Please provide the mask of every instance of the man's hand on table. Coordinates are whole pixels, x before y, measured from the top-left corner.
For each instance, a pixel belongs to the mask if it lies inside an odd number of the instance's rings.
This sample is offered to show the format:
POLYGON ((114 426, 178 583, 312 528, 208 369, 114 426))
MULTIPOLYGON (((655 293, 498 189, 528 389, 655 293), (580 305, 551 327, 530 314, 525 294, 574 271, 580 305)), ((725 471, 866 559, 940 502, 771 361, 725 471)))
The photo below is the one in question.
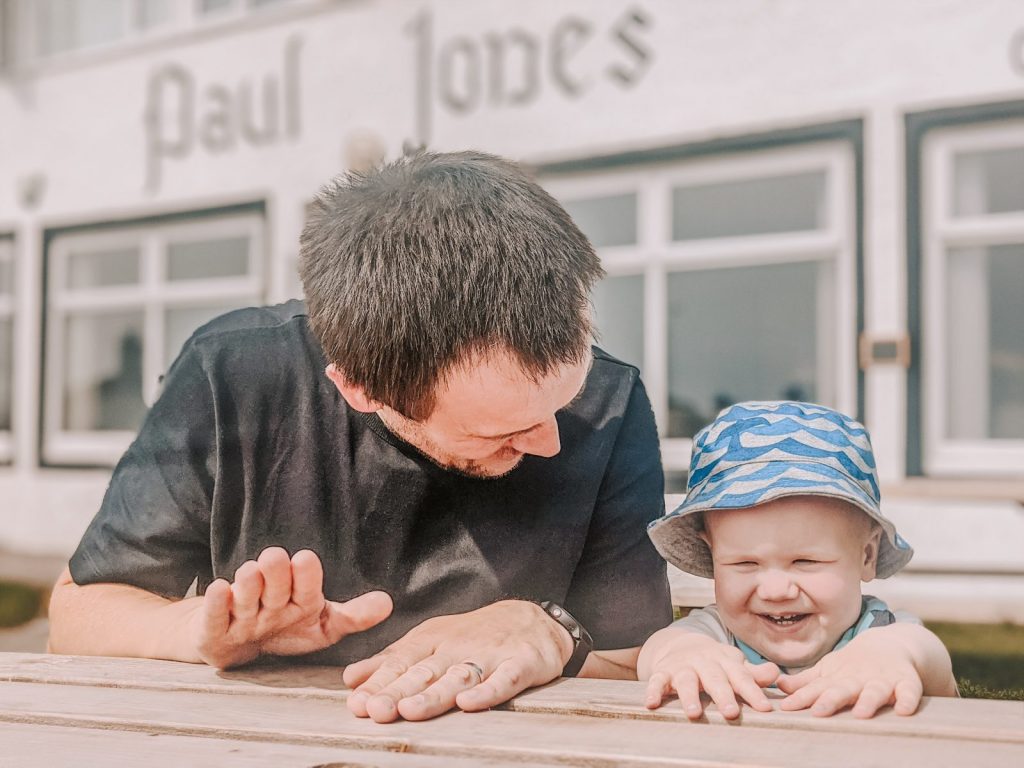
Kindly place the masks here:
POLYGON ((190 632, 199 656, 207 663, 222 669, 252 661, 261 654, 294 655, 312 652, 332 645, 347 635, 367 629, 386 619, 392 611, 392 600, 385 592, 370 592, 342 603, 326 600, 323 593, 323 568, 318 558, 312 551, 302 550, 290 558, 284 548, 272 547, 263 551, 257 560, 244 563, 236 572, 232 584, 221 578, 210 584, 200 606, 192 615, 190 632))
POLYGON ((377 722, 390 722, 400 717, 409 720, 424 720, 441 714, 455 707, 468 711, 483 710, 504 702, 527 688, 544 684, 558 677, 572 653, 572 641, 567 631, 550 619, 540 607, 530 602, 506 600, 467 613, 431 618, 411 630, 403 637, 375 656, 349 665, 344 672, 344 682, 355 689, 348 699, 349 709, 358 716, 371 718, 377 722))

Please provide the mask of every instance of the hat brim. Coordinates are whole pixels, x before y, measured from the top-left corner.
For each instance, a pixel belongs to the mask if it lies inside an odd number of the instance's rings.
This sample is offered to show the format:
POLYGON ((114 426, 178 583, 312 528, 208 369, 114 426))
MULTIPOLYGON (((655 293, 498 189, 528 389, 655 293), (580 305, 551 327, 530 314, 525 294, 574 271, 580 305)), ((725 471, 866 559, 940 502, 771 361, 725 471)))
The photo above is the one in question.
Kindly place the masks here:
POLYGON ((657 550, 666 560, 682 570, 701 577, 713 578, 713 562, 709 548, 701 536, 701 512, 755 507, 777 499, 792 496, 818 496, 841 499, 856 506, 880 525, 885 535, 881 536, 875 578, 887 578, 905 566, 913 556, 913 548, 898 535, 892 522, 885 518, 873 500, 845 473, 828 465, 814 462, 768 461, 737 465, 711 477, 695 492, 691 492, 679 507, 649 525, 648 533, 657 550))

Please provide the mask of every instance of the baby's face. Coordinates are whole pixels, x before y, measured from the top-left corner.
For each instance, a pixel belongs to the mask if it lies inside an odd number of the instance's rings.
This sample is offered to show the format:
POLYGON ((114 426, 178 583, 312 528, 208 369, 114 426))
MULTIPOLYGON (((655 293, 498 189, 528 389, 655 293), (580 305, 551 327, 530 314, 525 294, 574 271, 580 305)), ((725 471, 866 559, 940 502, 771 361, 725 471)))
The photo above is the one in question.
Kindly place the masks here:
POLYGON ((870 518, 844 501, 812 496, 797 496, 780 499, 749 509, 721 510, 705 513, 706 538, 713 556, 716 602, 727 629, 766 658, 786 667, 809 667, 827 653, 859 616, 861 604, 860 582, 874 578, 879 532, 871 533, 870 518))

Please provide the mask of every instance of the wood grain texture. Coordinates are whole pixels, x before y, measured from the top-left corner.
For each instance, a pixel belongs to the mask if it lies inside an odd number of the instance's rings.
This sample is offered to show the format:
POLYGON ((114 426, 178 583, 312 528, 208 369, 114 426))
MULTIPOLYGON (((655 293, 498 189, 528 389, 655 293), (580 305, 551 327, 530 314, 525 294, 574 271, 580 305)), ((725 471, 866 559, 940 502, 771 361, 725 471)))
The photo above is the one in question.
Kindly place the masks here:
POLYGON ((246 669, 223 673, 204 666, 144 660, 0 654, 0 739, 38 742, 36 749, 0 750, 0 765, 57 764, 81 742, 83 754, 145 754, 145 743, 171 745, 158 758, 180 751, 183 764, 264 764, 262 755, 280 754, 282 764, 323 765, 322 754, 339 756, 335 763, 359 765, 490 765, 655 765, 772 766, 1007 766, 1024 765, 1024 703, 931 699, 917 716, 904 719, 889 712, 866 722, 844 715, 820 720, 801 713, 746 713, 741 724, 727 723, 712 710, 704 723, 689 723, 671 704, 653 713, 640 706, 643 684, 620 681, 564 680, 520 696, 503 709, 473 714, 455 712, 429 722, 381 725, 353 717, 344 706, 345 693, 337 668, 246 669))

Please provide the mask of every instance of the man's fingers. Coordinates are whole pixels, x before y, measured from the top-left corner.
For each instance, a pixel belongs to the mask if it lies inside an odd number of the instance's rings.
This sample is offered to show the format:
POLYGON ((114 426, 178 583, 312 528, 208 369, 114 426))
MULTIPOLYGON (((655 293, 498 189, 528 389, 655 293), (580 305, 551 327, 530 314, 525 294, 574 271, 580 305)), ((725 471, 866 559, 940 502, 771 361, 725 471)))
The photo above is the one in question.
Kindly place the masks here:
POLYGON ((372 694, 369 686, 364 687, 357 695, 365 696, 365 705, 366 715, 378 722, 390 722, 398 717, 398 705, 401 700, 412 697, 422 692, 445 673, 450 665, 449 661, 440 657, 432 656, 413 665, 391 682, 372 694))
MULTIPOLYGON (((405 720, 425 720, 442 714, 456 706, 456 698, 460 693, 476 686, 481 682, 481 675, 470 665, 460 663, 452 666, 439 679, 420 694, 398 702, 398 711, 405 720)), ((484 669, 482 678, 486 679, 488 672, 484 669)))
POLYGON ((919 706, 923 693, 923 685, 919 677, 914 677, 901 679, 895 686, 895 700, 894 709, 898 714, 906 716, 914 714, 919 706))
POLYGON ((317 555, 310 550, 300 550, 291 559, 291 600, 305 610, 319 610, 323 599, 323 570, 322 565, 317 555))
POLYGON ((208 586, 204 594, 201 627, 205 639, 212 639, 221 637, 227 633, 230 624, 232 592, 230 583, 224 579, 217 579, 208 586))
POLYGON ((321 619, 325 636, 329 639, 330 644, 337 642, 346 635, 366 630, 389 617, 393 609, 393 601, 387 593, 380 591, 372 591, 351 599, 342 603, 331 601, 325 603, 324 614, 321 619))
POLYGON ((490 708, 507 701, 530 686, 534 682, 524 674, 522 659, 511 659, 503 662, 481 683, 456 695, 456 705, 464 711, 479 711, 490 708))
POLYGON ((291 598, 292 584, 291 563, 287 551, 280 547, 269 547, 260 554, 256 561, 263 576, 264 584, 261 599, 262 606, 275 612, 287 605, 291 598))
POLYGON ((252 631, 259 609, 263 586, 263 578, 258 565, 255 561, 250 560, 245 562, 236 572, 231 588, 232 592, 232 617, 239 626, 239 630, 248 635, 252 631))

